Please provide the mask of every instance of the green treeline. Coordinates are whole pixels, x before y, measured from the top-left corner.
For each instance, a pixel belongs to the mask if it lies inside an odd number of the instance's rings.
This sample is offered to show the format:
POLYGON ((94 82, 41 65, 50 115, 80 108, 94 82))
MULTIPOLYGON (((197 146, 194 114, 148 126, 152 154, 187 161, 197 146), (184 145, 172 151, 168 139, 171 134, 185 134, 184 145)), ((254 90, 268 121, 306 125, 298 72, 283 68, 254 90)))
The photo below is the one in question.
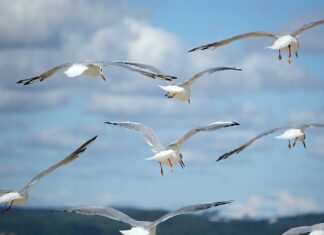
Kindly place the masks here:
MULTIPOLYGON (((59 213, 48 210, 39 210, 35 209, 17 210, 17 209, 0 216, 0 235, 43 235, 71 235, 75 234, 82 235, 120 235, 119 230, 127 229, 131 228, 126 224, 95 216, 87 216, 65 213, 59 213)), ((280 218, 274 223, 270 223, 266 220, 231 220, 229 221, 221 220, 217 222, 211 222, 207 216, 184 215, 176 217, 159 225, 157 231, 158 235, 237 235, 280 235, 285 231, 292 227, 304 225, 311 225, 317 223, 324 222, 324 214, 311 214, 293 217, 280 218)), ((166 213, 165 211, 146 211, 131 209, 122 210, 135 219, 151 221, 158 218, 166 213)))

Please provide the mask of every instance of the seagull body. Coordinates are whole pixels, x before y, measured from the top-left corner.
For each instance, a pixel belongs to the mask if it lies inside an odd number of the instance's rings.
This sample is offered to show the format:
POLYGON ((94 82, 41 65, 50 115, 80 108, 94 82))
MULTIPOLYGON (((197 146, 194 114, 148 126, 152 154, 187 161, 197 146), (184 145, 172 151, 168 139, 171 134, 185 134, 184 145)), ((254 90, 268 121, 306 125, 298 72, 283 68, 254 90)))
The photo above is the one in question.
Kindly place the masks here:
POLYGON ((159 162, 161 175, 164 175, 162 164, 165 164, 169 166, 171 172, 173 172, 173 166, 178 163, 179 163, 182 168, 186 167, 183 161, 183 157, 180 151, 180 149, 184 142, 196 134, 200 132, 211 131, 232 126, 239 125, 238 123, 229 121, 221 122, 215 122, 208 125, 192 129, 179 139, 176 140, 167 146, 163 146, 154 131, 149 127, 145 125, 140 123, 128 122, 104 122, 107 124, 115 125, 129 129, 138 132, 143 135, 146 139, 147 144, 151 147, 151 149, 155 154, 151 157, 145 160, 155 160, 159 162))
POLYGON ((68 77, 72 78, 80 76, 100 77, 104 80, 107 80, 103 72, 103 68, 107 66, 115 66, 127 69, 141 74, 147 77, 150 77, 154 79, 158 79, 162 80, 171 81, 172 79, 176 79, 176 77, 163 74, 157 73, 157 71, 161 71, 152 66, 143 64, 135 63, 142 66, 142 68, 151 68, 150 72, 135 68, 133 66, 125 64, 122 62, 113 62, 87 61, 82 62, 78 62, 66 63, 55 67, 45 72, 38 76, 32 78, 20 80, 16 83, 21 84, 28 85, 39 81, 40 82, 52 76, 58 72, 63 72, 68 77))
POLYGON ((298 54, 299 44, 298 39, 303 32, 311 28, 324 24, 324 20, 314 22, 310 23, 303 26, 299 29, 292 32, 288 34, 280 36, 271 33, 263 32, 251 32, 243 34, 238 35, 224 40, 197 47, 189 51, 190 52, 200 50, 205 50, 211 48, 215 48, 226 45, 234 41, 254 37, 266 37, 275 39, 273 45, 265 48, 276 50, 279 50, 279 55, 278 57, 280 61, 282 58, 281 51, 289 51, 288 61, 290 64, 292 60, 291 56, 291 52, 295 52, 297 58, 298 54))
POLYGON ((241 71, 241 69, 239 69, 232 67, 215 67, 200 72, 196 74, 188 80, 185 82, 181 84, 175 84, 164 86, 160 86, 160 88, 168 92, 164 95, 168 98, 173 98, 182 101, 188 101, 189 104, 190 102, 191 90, 190 88, 193 83, 200 78, 205 74, 209 74, 213 73, 217 71, 230 70, 236 70, 241 71))
POLYGON ((281 235, 297 235, 302 234, 309 233, 309 235, 324 235, 324 223, 318 223, 320 224, 315 224, 311 226, 304 226, 292 228, 287 231, 281 235))
POLYGON ((181 208, 177 210, 170 212, 163 216, 159 219, 153 222, 143 221, 139 221, 135 220, 127 215, 113 208, 97 207, 88 207, 70 208, 58 210, 60 212, 68 212, 81 214, 86 215, 95 215, 100 216, 119 221, 126 223, 133 227, 129 230, 125 230, 119 231, 125 235, 156 235, 156 228, 160 223, 165 221, 175 216, 182 214, 187 213, 204 210, 214 207, 231 203, 233 201, 222 201, 220 202, 216 202, 208 203, 193 205, 181 208))
POLYGON ((12 190, 0 190, 0 203, 6 203, 6 204, 2 212, 3 213, 10 210, 12 206, 13 205, 17 205, 21 206, 25 204, 27 202, 28 198, 28 190, 36 183, 41 179, 55 170, 62 166, 67 164, 71 162, 80 156, 87 148, 96 138, 97 137, 93 137, 93 138, 89 140, 86 142, 71 154, 67 157, 61 161, 51 167, 39 174, 30 181, 25 187, 20 190, 16 191, 12 190))
POLYGON ((283 134, 276 136, 276 138, 281 139, 288 140, 288 148, 295 147, 297 141, 298 141, 302 142, 304 147, 306 148, 305 140, 306 136, 305 131, 306 128, 324 128, 324 124, 305 124, 303 125, 298 125, 282 127, 275 128, 264 132, 258 135, 246 143, 231 151, 224 154, 217 159, 217 161, 219 161, 227 158, 235 154, 239 153, 251 145, 257 140, 265 136, 273 133, 280 130, 285 130, 283 134), (294 141, 293 145, 291 145, 291 140, 295 140, 294 141))

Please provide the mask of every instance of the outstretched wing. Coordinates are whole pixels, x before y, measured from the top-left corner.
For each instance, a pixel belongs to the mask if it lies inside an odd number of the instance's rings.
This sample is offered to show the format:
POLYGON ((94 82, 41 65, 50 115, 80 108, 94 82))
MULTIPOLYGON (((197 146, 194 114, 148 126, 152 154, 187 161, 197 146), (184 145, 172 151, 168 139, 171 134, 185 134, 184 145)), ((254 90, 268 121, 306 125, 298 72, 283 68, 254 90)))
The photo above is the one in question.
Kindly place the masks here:
POLYGON ((211 48, 215 48, 226 45, 232 42, 237 40, 249 38, 254 37, 268 37, 276 39, 278 37, 275 35, 270 33, 262 32, 248 32, 250 33, 241 34, 230 38, 212 43, 197 47, 190 50, 189 52, 200 50, 205 50, 211 48))
POLYGON ((192 83, 199 79, 200 78, 204 75, 206 74, 210 74, 218 71, 231 70, 236 70, 240 71, 243 69, 238 69, 234 67, 213 67, 215 68, 211 68, 200 72, 194 75, 192 78, 188 80, 184 83, 183 82, 183 86, 188 86, 188 87, 192 85, 192 83))
POLYGON ((128 70, 136 72, 141 74, 147 77, 153 78, 154 79, 158 79, 168 81, 172 81, 173 79, 177 79, 177 77, 168 75, 166 75, 158 69, 152 66, 144 64, 127 62, 113 62, 110 64, 117 66, 128 69, 128 70), (151 72, 143 70, 144 69, 146 69, 151 71, 151 72), (137 68, 142 68, 140 69, 137 68))
POLYGON ((45 72, 38 76, 27 79, 20 80, 16 83, 20 84, 27 85, 34 83, 38 81, 42 82, 44 80, 52 76, 56 73, 63 70, 72 65, 72 63, 66 63, 61 65, 60 65, 53 68, 45 72))
POLYGON ((141 223, 140 222, 133 219, 127 215, 113 208, 98 207, 92 206, 94 207, 85 207, 69 208, 56 210, 59 212, 68 212, 81 214, 86 215, 95 215, 105 217, 114 220, 123 222, 131 225, 132 226, 137 226, 141 223))
POLYGON ((246 143, 233 150, 222 155, 216 160, 218 161, 223 160, 235 154, 237 154, 239 153, 251 145, 257 140, 265 136, 273 133, 279 130, 285 129, 291 127, 278 127, 280 128, 275 128, 264 132, 258 135, 246 143))
POLYGON ((295 235, 302 234, 306 233, 311 232, 311 226, 300 226, 302 227, 298 227, 290 229, 281 235, 295 235))
POLYGON ((298 126, 302 129, 311 128, 324 128, 324 124, 304 124, 306 125, 302 125, 298 126))
POLYGON ((216 202, 200 204, 193 205, 184 207, 166 214, 167 215, 165 215, 159 219, 153 222, 152 223, 150 227, 154 227, 158 225, 158 224, 167 220, 173 217, 181 214, 199 211, 208 209, 214 207, 231 203, 232 201, 219 201, 221 202, 216 202))
POLYGON ((221 121, 220 122, 216 122, 209 124, 210 125, 200 127, 193 129, 185 134, 185 135, 171 143, 168 147, 169 148, 176 149, 180 149, 183 143, 196 134, 202 132, 218 130, 219 129, 237 125, 239 125, 238 123, 229 121, 224 121, 226 122, 221 121))
POLYGON ((290 33, 290 35, 296 37, 300 36, 303 32, 314 27, 324 24, 324 20, 320 20, 320 21, 313 22, 305 25, 299 29, 294 31, 290 33))
POLYGON ((21 193, 25 192, 41 179, 52 172, 58 168, 71 162, 80 156, 88 147, 97 137, 96 135, 95 137, 94 137, 87 141, 76 150, 67 157, 61 161, 51 167, 39 174, 30 181, 20 192, 21 193))
POLYGON ((6 190, 0 189, 0 196, 1 196, 12 191, 13 190, 6 190))
POLYGON ((147 144, 151 147, 152 151, 155 152, 155 153, 165 149, 165 148, 160 142, 160 141, 155 133, 152 128, 140 123, 126 122, 104 122, 107 124, 115 125, 129 129, 137 132, 143 135, 146 139, 147 144))

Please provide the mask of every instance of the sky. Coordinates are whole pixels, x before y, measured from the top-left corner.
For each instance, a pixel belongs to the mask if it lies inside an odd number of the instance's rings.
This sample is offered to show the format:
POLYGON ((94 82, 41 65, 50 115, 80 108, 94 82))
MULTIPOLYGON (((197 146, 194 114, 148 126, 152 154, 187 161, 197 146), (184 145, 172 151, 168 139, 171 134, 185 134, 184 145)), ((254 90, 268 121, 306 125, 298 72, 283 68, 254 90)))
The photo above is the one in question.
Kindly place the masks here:
POLYGON ((140 0, 58 0, 54 1, 0 0, 0 189, 19 189, 29 182, 35 175, 64 158, 89 138, 98 135, 96 142, 76 161, 58 170, 32 187, 27 207, 55 207, 89 205, 126 206, 149 209, 174 209, 185 205, 210 201, 235 200, 231 205, 220 208, 221 215, 236 218, 248 216, 253 218, 292 215, 311 212, 324 212, 324 192, 322 180, 324 176, 324 129, 306 129, 306 150, 299 142, 294 149, 288 149, 287 142, 274 138, 278 133, 265 137, 238 155, 225 161, 215 162, 220 155, 237 147, 263 131, 288 124, 324 123, 324 80, 323 76, 324 50, 324 27, 317 27, 305 32, 300 38, 299 58, 288 64, 286 52, 282 61, 277 60, 278 52, 263 48, 272 44, 272 39, 262 38, 238 41, 222 48, 188 53, 194 47, 250 31, 264 31, 279 34, 290 32, 305 24, 324 18, 324 1, 250 1, 248 5, 243 1, 200 1, 140 0), (168 74, 177 76, 180 82, 205 69, 218 66, 234 66, 244 71, 225 71, 206 76, 192 86, 191 104, 164 98, 164 92, 159 87, 163 82, 150 79, 119 68, 106 67, 104 71, 109 80, 89 77, 68 78, 59 73, 46 81, 28 86, 20 86, 16 81, 35 76, 59 64, 87 59, 92 60, 132 61, 153 65, 168 74), (165 145, 178 138, 191 129, 220 120, 239 121, 239 126, 196 135, 184 144, 182 151, 186 168, 176 167, 172 174, 165 166, 165 177, 160 176, 158 163, 144 160, 153 155, 142 136, 128 130, 104 124, 105 121, 130 121, 143 123, 153 128, 165 145))

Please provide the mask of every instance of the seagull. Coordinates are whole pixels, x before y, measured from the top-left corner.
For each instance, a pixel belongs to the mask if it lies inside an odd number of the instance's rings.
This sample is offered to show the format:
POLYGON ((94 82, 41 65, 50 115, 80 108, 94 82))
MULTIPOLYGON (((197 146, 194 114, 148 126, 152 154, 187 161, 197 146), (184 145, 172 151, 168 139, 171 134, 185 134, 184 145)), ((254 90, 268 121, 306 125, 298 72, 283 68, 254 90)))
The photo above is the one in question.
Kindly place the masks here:
POLYGON ((120 232, 125 235, 156 235, 156 227, 161 223, 173 217, 181 214, 194 212, 208 209, 214 207, 223 205, 231 203, 233 201, 219 201, 221 202, 216 202, 200 204, 193 205, 184 207, 174 211, 170 212, 158 219, 152 222, 146 221, 139 221, 132 218, 120 211, 113 208, 99 207, 95 206, 85 207, 71 208, 56 210, 59 212, 68 212, 81 214, 86 215, 95 215, 105 217, 114 220, 123 222, 128 224, 133 227, 129 230, 121 230, 120 232))
POLYGON ((292 228, 287 231, 281 235, 297 235, 307 233, 309 233, 309 235, 324 235, 324 223, 318 223, 320 224, 315 224, 311 226, 304 226, 292 228))
POLYGON ((196 74, 185 82, 179 85, 180 84, 173 84, 165 86, 159 85, 161 89, 165 90, 166 92, 165 97, 170 98, 174 98, 181 101, 186 101, 190 104, 191 89, 190 88, 193 83, 204 75, 213 73, 217 71, 230 70, 236 70, 240 71, 243 69, 238 69, 234 67, 215 67, 200 72, 196 74))
POLYGON ((266 37, 275 39, 275 40, 272 46, 266 47, 268 49, 279 50, 279 55, 278 57, 280 61, 282 58, 281 51, 289 51, 288 62, 290 63, 292 62, 291 53, 295 52, 296 57, 298 57, 298 53, 299 45, 298 39, 304 31, 320 25, 324 24, 324 20, 321 20, 307 24, 296 30, 285 35, 279 36, 271 33, 263 32, 251 32, 243 34, 238 35, 224 40, 219 41, 205 45, 197 47, 189 51, 190 52, 200 50, 205 50, 211 48, 215 48, 226 45, 234 41, 254 37, 266 37))
POLYGON ((305 131, 306 128, 323 128, 324 124, 305 124, 303 125, 298 125, 282 127, 275 128, 264 132, 258 135, 246 143, 231 151, 224 154, 217 159, 217 161, 223 160, 235 154, 239 153, 251 145, 257 140, 265 136, 273 133, 280 130, 285 130, 283 134, 275 137, 275 138, 288 140, 288 148, 295 147, 297 141, 303 142, 302 143, 305 149, 306 148, 305 139, 306 138, 305 131), (291 145, 291 140, 295 140, 294 141, 293 145, 291 145))
MULTIPOLYGON (((170 81, 173 79, 176 79, 176 77, 162 74, 162 72, 158 73, 148 72, 143 70, 137 69, 129 65, 125 64, 121 62, 111 62, 85 61, 83 62, 76 62, 66 63, 55 67, 45 72, 38 76, 32 78, 20 80, 16 83, 27 85, 34 83, 38 81, 42 82, 44 80, 54 75, 55 73, 63 71, 66 76, 71 78, 84 75, 86 76, 95 77, 100 76, 103 80, 107 80, 103 72, 103 68, 110 65, 125 68, 131 71, 140 73, 145 76, 155 79, 170 81)), ((159 71, 159 70, 150 65, 140 64, 136 63, 144 67, 148 67, 155 71, 159 71)))
POLYGON ((151 150, 155 153, 153 157, 147 158, 145 160, 155 160, 159 162, 161 175, 164 176, 164 172, 162 167, 162 163, 163 164, 169 165, 170 171, 173 172, 173 168, 174 164, 179 163, 182 169, 186 166, 183 161, 183 156, 180 152, 181 146, 190 138, 196 134, 207 131, 211 131, 232 126, 239 125, 238 123, 229 121, 218 121, 220 122, 215 122, 208 125, 192 129, 180 138, 174 141, 166 147, 161 144, 157 136, 153 130, 149 127, 145 125, 140 123, 128 122, 104 122, 107 124, 115 125, 129 129, 138 132, 143 135, 146 139, 147 144, 150 146, 151 150))
POLYGON ((79 157, 88 147, 97 137, 98 136, 96 136, 91 139, 87 141, 76 150, 67 157, 61 161, 34 177, 25 187, 17 191, 11 190, 0 190, 0 203, 6 203, 4 209, 2 210, 2 214, 10 210, 13 204, 14 205, 18 205, 22 206, 23 205, 27 202, 28 198, 28 190, 36 183, 44 177, 62 166, 67 164, 79 157))

